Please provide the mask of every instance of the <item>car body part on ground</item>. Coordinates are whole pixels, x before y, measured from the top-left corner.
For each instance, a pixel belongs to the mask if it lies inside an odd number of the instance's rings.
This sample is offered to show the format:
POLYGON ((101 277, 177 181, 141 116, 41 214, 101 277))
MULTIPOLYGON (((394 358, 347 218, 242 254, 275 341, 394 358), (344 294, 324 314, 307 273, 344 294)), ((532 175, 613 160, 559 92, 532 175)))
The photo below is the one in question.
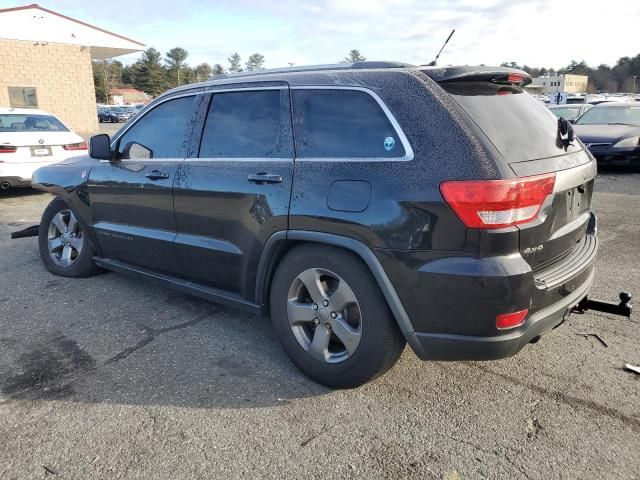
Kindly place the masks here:
MULTIPOLYGON (((48 216, 67 210, 73 212, 85 236, 81 256, 91 247, 96 265, 158 282, 185 292, 271 316, 280 341, 294 361, 310 378, 333 387, 354 387, 376 377, 392 366, 406 340, 419 358, 426 360, 486 360, 509 357, 564 321, 592 288, 598 243, 595 215, 590 208, 597 163, 580 143, 559 134, 558 119, 521 88, 531 81, 525 72, 501 67, 415 67, 392 63, 363 63, 228 76, 200 84, 183 86, 161 95, 116 134, 107 150, 94 141, 94 158, 84 157, 36 171, 37 187, 61 197, 48 216), (343 284, 352 292, 345 304, 333 306, 331 297, 343 284)), ((58 268, 48 250, 51 217, 43 218, 39 241, 45 266, 58 268)))

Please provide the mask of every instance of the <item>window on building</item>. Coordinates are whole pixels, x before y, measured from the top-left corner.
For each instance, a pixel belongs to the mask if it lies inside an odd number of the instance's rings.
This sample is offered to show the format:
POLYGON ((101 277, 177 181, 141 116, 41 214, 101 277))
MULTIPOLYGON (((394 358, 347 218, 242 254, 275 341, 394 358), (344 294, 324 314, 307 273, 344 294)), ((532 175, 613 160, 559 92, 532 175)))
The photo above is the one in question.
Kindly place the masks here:
POLYGON ((180 98, 169 100, 152 109, 136 122, 119 140, 118 151, 120 158, 180 158, 186 131, 192 114, 194 95, 180 98), (136 146, 141 145, 143 149, 136 146))
POLYGON ((16 108, 37 108, 38 106, 36 88, 32 87, 8 87, 9 99, 10 106, 16 108))
POLYGON ((310 89, 292 91, 294 119, 294 128, 297 156, 311 158, 396 158, 405 156, 405 150, 396 131, 376 100, 366 92, 341 89, 332 90, 326 89, 310 89))
POLYGON ((265 90, 261 91, 233 92, 229 93, 214 93, 204 128, 200 149, 199 158, 255 158, 276 157, 279 153, 279 146, 282 142, 281 123, 281 90, 265 90))

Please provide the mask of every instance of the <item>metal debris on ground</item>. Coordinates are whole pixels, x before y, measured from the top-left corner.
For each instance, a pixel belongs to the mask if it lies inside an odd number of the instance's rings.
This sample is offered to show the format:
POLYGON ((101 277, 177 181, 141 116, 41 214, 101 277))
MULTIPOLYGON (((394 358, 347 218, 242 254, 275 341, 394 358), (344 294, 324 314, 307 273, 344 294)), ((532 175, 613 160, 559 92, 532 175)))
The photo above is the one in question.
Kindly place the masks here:
POLYGON ((626 363, 623 368, 627 371, 629 371, 640 375, 640 366, 637 366, 626 363))
POLYGON ((585 337, 583 338, 593 337, 599 341, 603 346, 608 348, 608 344, 604 341, 604 339, 597 334, 595 333, 578 333, 576 334, 585 337))

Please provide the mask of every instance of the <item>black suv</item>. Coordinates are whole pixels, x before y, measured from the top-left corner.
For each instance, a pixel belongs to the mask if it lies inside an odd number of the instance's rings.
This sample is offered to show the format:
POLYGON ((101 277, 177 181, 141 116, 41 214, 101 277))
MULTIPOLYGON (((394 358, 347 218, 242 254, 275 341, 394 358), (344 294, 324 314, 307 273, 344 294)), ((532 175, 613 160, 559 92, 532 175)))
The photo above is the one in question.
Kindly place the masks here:
POLYGON ((45 266, 55 274, 81 277, 106 269, 142 277, 181 291, 271 317, 277 335, 294 363, 312 379, 332 387, 356 387, 378 376, 395 364, 407 341, 419 358, 426 360, 484 360, 508 357, 563 321, 592 285, 597 244, 595 215, 589 210, 596 170, 595 161, 578 140, 569 142, 551 112, 521 88, 531 80, 522 70, 483 67, 423 67, 381 62, 363 62, 337 66, 260 72, 221 77, 204 83, 183 86, 163 94, 112 138, 102 134, 91 138, 90 156, 38 169, 32 183, 57 196, 44 212, 39 232, 40 253, 45 266))

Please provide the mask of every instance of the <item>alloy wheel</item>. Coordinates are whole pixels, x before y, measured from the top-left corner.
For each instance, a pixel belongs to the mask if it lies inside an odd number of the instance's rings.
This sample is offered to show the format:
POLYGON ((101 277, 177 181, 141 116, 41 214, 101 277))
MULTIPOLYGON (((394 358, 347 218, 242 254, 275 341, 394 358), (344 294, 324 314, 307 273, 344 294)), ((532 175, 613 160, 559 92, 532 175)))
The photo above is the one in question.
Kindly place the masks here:
POLYGON ((314 358, 320 361, 330 363, 340 363, 353 355, 358 347, 362 336, 362 316, 360 307, 355 295, 345 280, 333 272, 319 268, 310 268, 299 274, 294 280, 289 290, 287 309, 288 320, 293 333, 300 346, 314 358))
POLYGON ((49 254, 55 264, 59 266, 67 268, 74 264, 80 255, 84 242, 83 233, 77 220, 72 211, 65 209, 57 213, 51 220, 48 230, 48 248, 49 254))

